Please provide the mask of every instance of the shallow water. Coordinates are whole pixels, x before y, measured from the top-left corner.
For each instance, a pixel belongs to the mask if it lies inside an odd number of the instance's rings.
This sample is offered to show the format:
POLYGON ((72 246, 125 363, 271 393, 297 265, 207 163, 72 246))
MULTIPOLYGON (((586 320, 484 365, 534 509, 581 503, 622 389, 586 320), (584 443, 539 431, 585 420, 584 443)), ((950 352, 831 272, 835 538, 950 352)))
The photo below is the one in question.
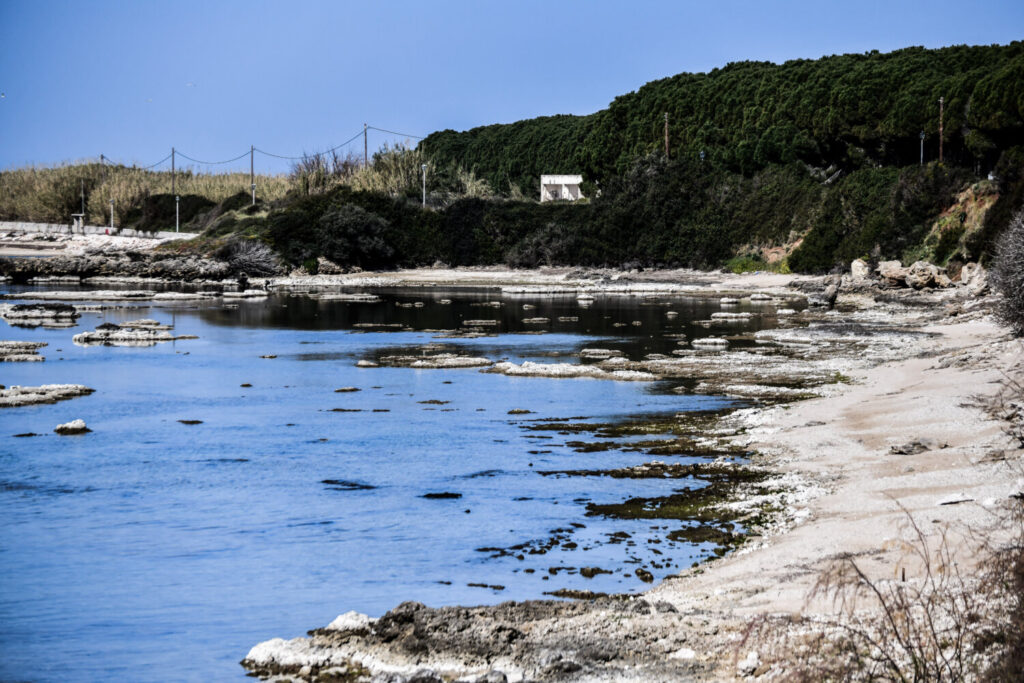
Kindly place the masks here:
POLYGON ((356 368, 355 362, 440 342, 457 351, 512 361, 575 362, 582 347, 616 348, 633 358, 680 348, 667 334, 701 336, 751 329, 759 320, 707 329, 691 324, 719 309, 715 300, 604 297, 585 309, 571 296, 543 298, 421 288, 383 293, 376 304, 319 301, 301 296, 277 296, 228 308, 218 304, 121 304, 82 316, 76 328, 55 330, 3 326, 2 339, 46 341, 44 363, 0 363, 0 384, 82 383, 97 393, 57 404, 0 409, 0 679, 148 680, 243 679, 238 662, 253 644, 274 636, 295 637, 351 608, 376 616, 407 598, 433 605, 498 603, 564 588, 614 592, 643 590, 633 570, 646 565, 658 579, 708 555, 709 546, 662 542, 672 523, 586 517, 586 504, 668 494, 691 481, 539 476, 539 470, 622 467, 653 459, 639 452, 577 453, 564 443, 590 437, 524 430, 532 419, 573 417, 598 422, 729 406, 728 399, 675 393, 673 384, 572 379, 514 378, 467 369, 356 368), (149 316, 199 338, 145 348, 77 347, 70 338, 105 321, 119 322, 149 316), (456 328, 462 319, 499 319, 498 337, 438 340, 432 330, 456 328), (546 553, 496 557, 476 549, 547 540, 557 528, 558 544, 546 553), (94 432, 78 437, 56 437, 54 425, 81 417, 94 432), (414 331, 380 332, 353 324, 401 323, 414 331), (586 565, 614 570, 587 580, 574 570, 586 565), (460 493, 460 498, 428 499, 425 493, 460 493), (529 317, 550 317, 550 324, 523 323, 529 317), (618 531, 631 534, 626 543, 610 536, 618 531), (360 392, 334 393, 343 386, 360 387, 360 392), (472 305, 503 300, 501 308, 472 305), (395 305, 423 301, 421 309, 395 305))

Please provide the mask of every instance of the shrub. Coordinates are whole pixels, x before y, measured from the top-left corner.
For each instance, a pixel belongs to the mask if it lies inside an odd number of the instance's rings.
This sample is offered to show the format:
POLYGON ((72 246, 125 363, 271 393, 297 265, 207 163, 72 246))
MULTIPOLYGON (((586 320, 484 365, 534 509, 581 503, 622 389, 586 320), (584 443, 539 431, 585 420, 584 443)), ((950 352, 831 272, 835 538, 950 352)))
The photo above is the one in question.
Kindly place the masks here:
POLYGON ((1015 335, 1024 335, 1024 208, 1013 216, 1007 228, 996 244, 994 261, 992 271, 992 285, 1003 295, 997 306, 997 317, 1012 329, 1015 335))
POLYGON ((329 210, 320 217, 315 232, 320 252, 327 258, 341 265, 357 265, 364 268, 373 268, 387 266, 394 250, 387 242, 388 222, 379 216, 354 205, 345 204, 329 210))
POLYGON ((230 242, 222 248, 218 256, 227 261, 233 273, 259 277, 274 275, 280 270, 280 260, 274 251, 264 242, 254 239, 239 239, 230 242))

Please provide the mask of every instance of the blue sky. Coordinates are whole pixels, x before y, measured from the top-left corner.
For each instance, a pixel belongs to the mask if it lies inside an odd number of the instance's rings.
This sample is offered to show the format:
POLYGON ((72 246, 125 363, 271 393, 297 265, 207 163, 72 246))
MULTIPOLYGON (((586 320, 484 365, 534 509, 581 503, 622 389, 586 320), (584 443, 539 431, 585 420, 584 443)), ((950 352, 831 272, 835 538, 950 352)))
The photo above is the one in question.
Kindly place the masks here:
MULTIPOLYGON (((652 80, 685 71, 705 71, 732 61, 789 59, 910 46, 1005 43, 1024 38, 1024 2, 900 2, 765 1, 657 2, 439 0, 406 2, 119 1, 0 0, 0 168, 95 158, 101 155, 146 166, 166 156, 172 145, 196 159, 221 160, 242 154, 250 145, 287 156, 322 150, 361 132, 363 123, 416 135, 558 113, 587 114, 652 80)), ((287 171, 288 162, 257 156, 258 171, 287 171)), ((372 132, 371 151, 391 137, 372 132)), ((248 159, 228 166, 248 169, 248 159)), ((350 148, 361 153, 362 137, 350 148)))

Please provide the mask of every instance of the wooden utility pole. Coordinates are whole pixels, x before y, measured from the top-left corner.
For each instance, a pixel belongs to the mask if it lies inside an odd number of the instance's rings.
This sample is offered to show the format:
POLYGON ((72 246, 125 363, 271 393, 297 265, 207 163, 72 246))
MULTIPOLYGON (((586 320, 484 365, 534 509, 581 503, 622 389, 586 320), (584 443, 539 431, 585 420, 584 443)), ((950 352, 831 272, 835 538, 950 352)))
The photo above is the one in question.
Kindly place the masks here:
POLYGON ((940 97, 939 100, 940 107, 939 130, 939 162, 943 163, 943 126, 944 104, 944 97, 940 97))
POLYGON ((105 157, 102 153, 100 159, 102 171, 102 182, 105 183, 106 181, 106 168, 105 157))
POLYGON ((251 145, 250 154, 250 187, 252 195, 252 205, 255 206, 255 189, 256 187, 254 179, 254 145, 251 145))
POLYGON ((367 125, 368 124, 364 123, 364 168, 368 167, 368 154, 367 131, 367 125))
POLYGON ((172 195, 176 195, 176 185, 175 162, 175 150, 173 146, 172 149, 171 159, 172 165, 172 195))
POLYGON ((666 111, 664 114, 664 141, 665 155, 667 161, 669 158, 669 135, 668 118, 668 114, 666 111))

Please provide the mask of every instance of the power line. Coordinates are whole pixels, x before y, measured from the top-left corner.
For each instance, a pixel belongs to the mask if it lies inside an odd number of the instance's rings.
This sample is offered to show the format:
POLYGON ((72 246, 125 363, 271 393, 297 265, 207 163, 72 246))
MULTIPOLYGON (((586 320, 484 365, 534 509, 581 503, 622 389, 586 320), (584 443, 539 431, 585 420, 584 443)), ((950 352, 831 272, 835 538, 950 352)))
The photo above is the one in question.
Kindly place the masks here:
POLYGON ((234 158, 223 161, 202 161, 191 157, 179 151, 175 151, 177 155, 195 163, 206 165, 215 165, 231 163, 239 160, 249 155, 248 151, 234 158))
POLYGON ((381 132, 408 138, 419 139, 419 140, 426 139, 422 136, 419 136, 401 133, 384 129, 378 128, 373 126, 369 126, 370 129, 375 130, 381 132))
MULTIPOLYGON (((171 158, 172 154, 169 154, 159 161, 151 165, 142 167, 132 166, 138 170, 147 170, 153 168, 162 164, 171 158)), ((127 166, 127 164, 113 161, 107 157, 101 156, 101 163, 103 164, 127 166)))
MULTIPOLYGON (((272 153, 258 148, 254 148, 231 159, 220 161, 205 161, 193 158, 178 151, 173 152, 154 164, 142 167, 132 166, 139 170, 147 170, 157 167, 172 158, 175 154, 195 163, 205 165, 219 165, 231 163, 240 160, 254 151, 272 157, 285 160, 300 160, 319 157, 329 154, 351 143, 365 133, 360 131, 347 140, 322 152, 306 154, 299 156, 289 156, 272 153)), ((423 136, 411 135, 367 125, 366 129, 407 138, 422 140, 423 136)), ((101 157, 101 163, 113 165, 127 166, 127 164, 115 162, 105 157, 101 157)))
POLYGON ((258 148, 254 150, 265 155, 277 158, 289 160, 300 160, 322 156, 330 153, 351 143, 363 134, 361 131, 349 139, 323 152, 311 154, 306 154, 297 157, 291 156, 285 156, 271 153, 258 148))

